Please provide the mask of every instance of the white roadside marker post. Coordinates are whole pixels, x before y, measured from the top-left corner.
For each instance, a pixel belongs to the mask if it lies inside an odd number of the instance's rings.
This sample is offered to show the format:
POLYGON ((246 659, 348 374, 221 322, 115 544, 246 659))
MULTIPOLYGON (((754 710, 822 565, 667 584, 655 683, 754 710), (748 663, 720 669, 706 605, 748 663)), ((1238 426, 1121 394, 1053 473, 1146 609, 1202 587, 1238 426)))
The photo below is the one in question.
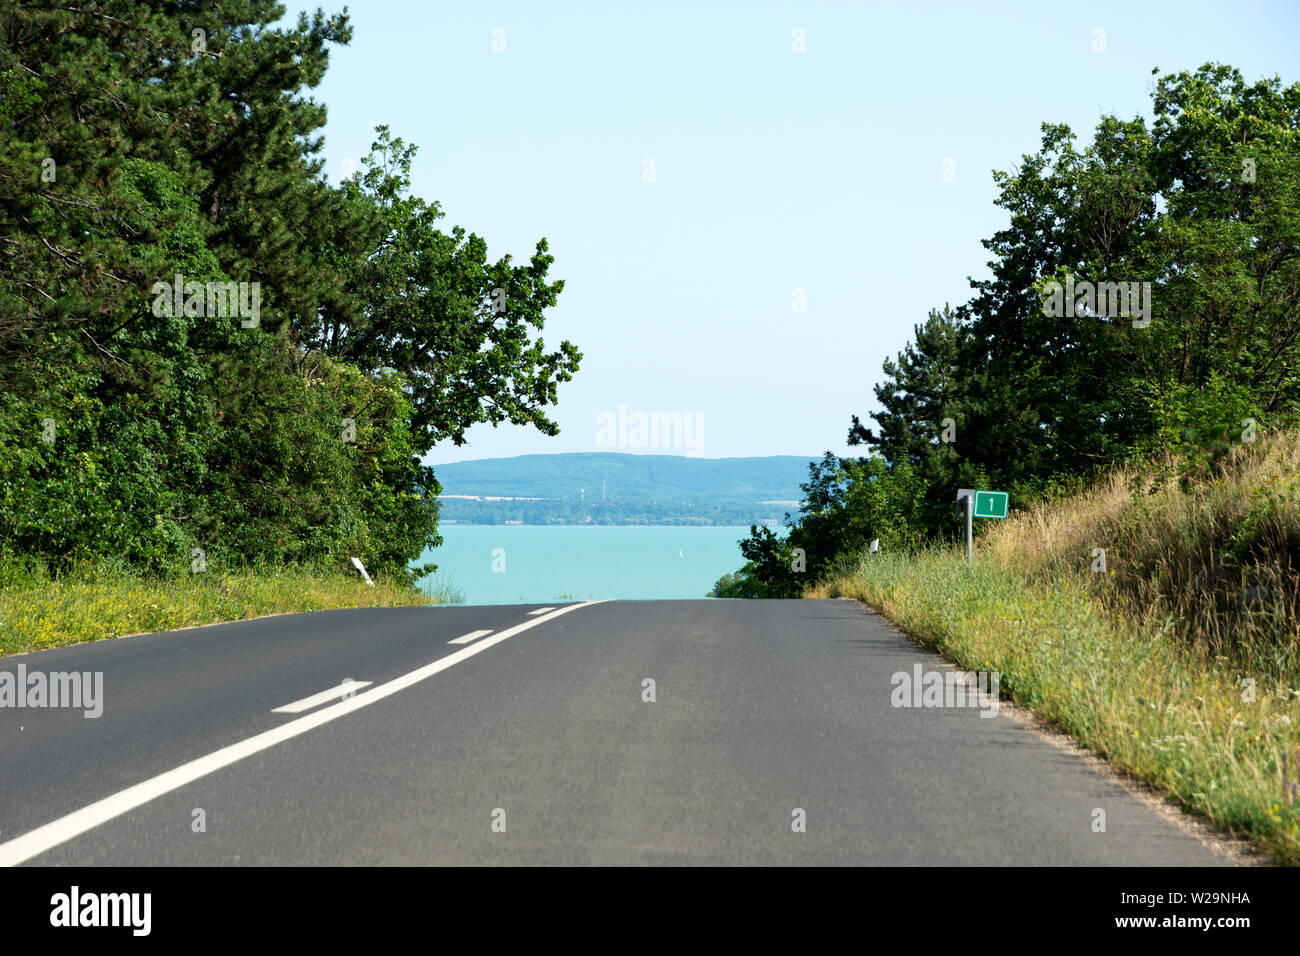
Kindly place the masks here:
POLYGON ((367 572, 359 558, 355 557, 351 557, 352 564, 357 568, 368 585, 373 587, 374 583, 367 572))

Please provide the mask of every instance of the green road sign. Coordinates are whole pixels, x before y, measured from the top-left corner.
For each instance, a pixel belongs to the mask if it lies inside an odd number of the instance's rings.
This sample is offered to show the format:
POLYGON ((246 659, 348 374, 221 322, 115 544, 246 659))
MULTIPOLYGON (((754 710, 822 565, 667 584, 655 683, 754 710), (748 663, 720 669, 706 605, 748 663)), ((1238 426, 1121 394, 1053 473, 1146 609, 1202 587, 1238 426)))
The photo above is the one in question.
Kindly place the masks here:
POLYGON ((973 517, 980 518, 1003 519, 1007 517, 1009 496, 1007 492, 976 490, 974 497, 974 506, 973 517))

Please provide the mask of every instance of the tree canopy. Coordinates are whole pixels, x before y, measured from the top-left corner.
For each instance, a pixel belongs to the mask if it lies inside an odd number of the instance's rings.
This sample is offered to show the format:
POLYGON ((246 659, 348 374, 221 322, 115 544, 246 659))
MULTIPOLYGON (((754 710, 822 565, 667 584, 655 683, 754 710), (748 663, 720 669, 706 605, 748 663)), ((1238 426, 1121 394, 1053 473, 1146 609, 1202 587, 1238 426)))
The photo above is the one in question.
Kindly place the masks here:
POLYGON ((548 350, 539 334, 564 285, 548 276, 553 259, 543 238, 527 265, 488 259, 486 241, 461 227, 439 230, 440 207, 410 194, 409 168, 416 151, 381 126, 359 177, 332 185, 321 172, 325 107, 310 96, 328 68, 329 47, 352 41, 347 14, 303 13, 293 27, 275 27, 284 9, 270 0, 223 0, 201 3, 104 0, 71 6, 0 0, 0 324, 0 551, 58 566, 79 557, 112 557, 146 570, 189 568, 196 548, 210 561, 363 561, 398 576, 437 538, 437 481, 420 457, 439 441, 464 442, 465 429, 478 422, 531 424, 550 435, 558 430, 548 413, 582 358, 569 341, 548 350), (181 280, 174 309, 157 287, 181 280))
POLYGON ((1236 69, 1212 62, 1193 72, 1156 74, 1151 121, 1102 116, 1087 146, 1064 124, 1043 123, 1040 149, 1011 170, 992 174, 1008 224, 986 241, 991 277, 971 283, 974 296, 954 309, 933 310, 900 355, 884 362, 872 426, 853 415, 848 443, 863 446, 871 457, 825 464, 811 477, 805 509, 785 543, 755 528, 742 548, 750 563, 737 579, 755 593, 784 594, 789 585, 787 554, 769 561, 782 547, 801 546, 821 560, 805 577, 825 572, 835 558, 899 527, 899 504, 864 491, 827 494, 829 474, 872 487, 905 484, 899 492, 910 538, 941 540, 960 526, 952 505, 958 487, 1004 489, 1019 503, 1080 486, 1107 466, 1126 461, 1154 462, 1167 471, 1176 461, 1186 481, 1236 443, 1300 419, 1300 84, 1285 86, 1277 76, 1248 83, 1236 69), (913 511, 914 480, 919 481, 921 501, 913 511))

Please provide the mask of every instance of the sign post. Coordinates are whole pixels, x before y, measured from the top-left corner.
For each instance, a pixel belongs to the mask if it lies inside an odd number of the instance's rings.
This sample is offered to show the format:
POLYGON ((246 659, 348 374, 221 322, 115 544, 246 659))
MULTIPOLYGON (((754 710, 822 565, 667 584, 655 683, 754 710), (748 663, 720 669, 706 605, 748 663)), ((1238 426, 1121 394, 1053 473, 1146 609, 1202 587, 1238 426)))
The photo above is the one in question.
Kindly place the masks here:
POLYGON ((975 493, 973 489, 958 489, 957 500, 965 519, 965 529, 968 559, 968 566, 973 566, 972 509, 973 500, 975 493))
POLYGON ((1009 493, 1005 492, 968 489, 964 488, 957 491, 957 501, 965 504, 958 506, 964 509, 968 566, 973 566, 973 518, 1006 519, 1008 512, 1009 493))

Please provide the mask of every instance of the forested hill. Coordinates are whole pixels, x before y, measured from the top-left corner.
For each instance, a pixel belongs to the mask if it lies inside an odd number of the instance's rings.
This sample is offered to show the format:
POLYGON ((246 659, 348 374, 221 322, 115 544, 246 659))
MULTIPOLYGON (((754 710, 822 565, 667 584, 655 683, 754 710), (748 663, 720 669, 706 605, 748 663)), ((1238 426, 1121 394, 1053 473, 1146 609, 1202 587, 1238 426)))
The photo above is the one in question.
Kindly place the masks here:
POLYGON ((812 457, 789 456, 707 459, 679 456, 612 453, 567 453, 478 460, 435 466, 435 474, 442 487, 442 520, 463 523, 497 523, 515 521, 532 524, 577 523, 641 523, 744 524, 781 519, 803 495, 799 485, 807 480, 812 457), (536 501, 474 501, 450 496, 544 499, 536 501))

